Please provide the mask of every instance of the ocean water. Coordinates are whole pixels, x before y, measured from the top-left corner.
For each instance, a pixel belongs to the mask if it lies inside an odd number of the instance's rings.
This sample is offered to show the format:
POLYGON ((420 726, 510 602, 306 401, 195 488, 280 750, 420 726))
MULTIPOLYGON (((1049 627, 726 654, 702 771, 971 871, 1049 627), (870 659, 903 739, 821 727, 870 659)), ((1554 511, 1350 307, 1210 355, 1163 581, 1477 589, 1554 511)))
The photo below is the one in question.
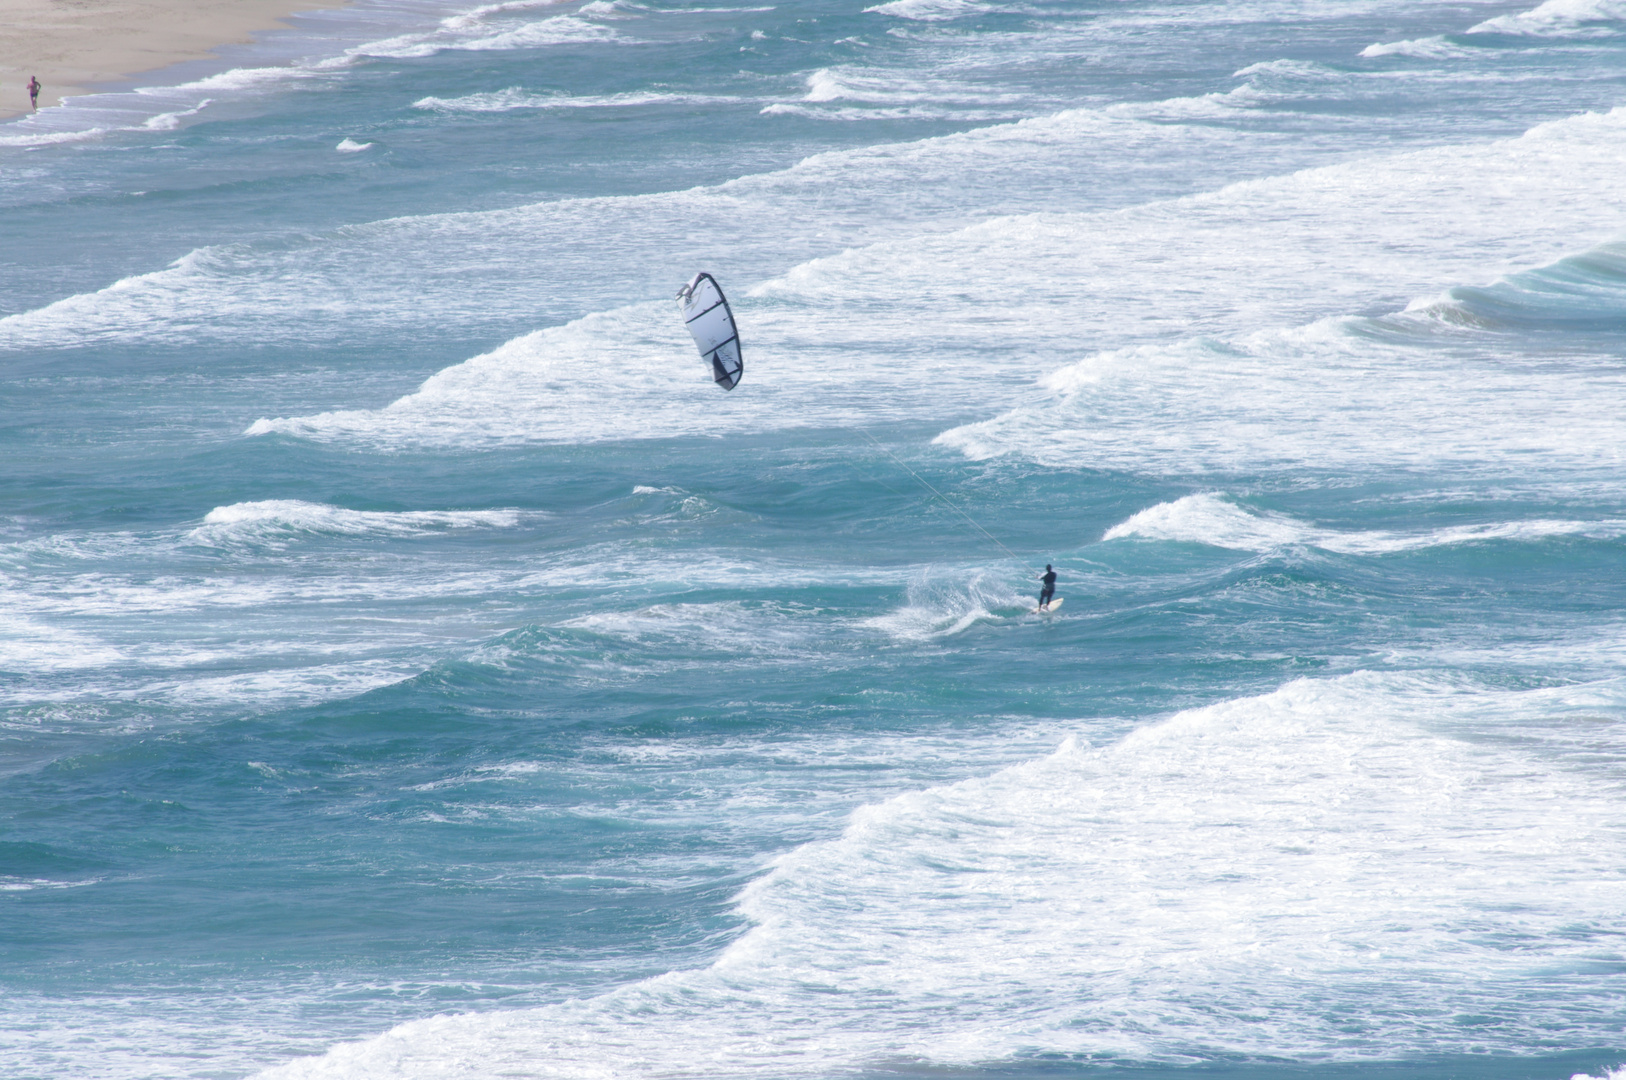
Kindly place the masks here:
POLYGON ((919 1080, 1539 1080, 1626 1075, 1626 7, 1617 0, 898 0, 365 2, 0 127, 0 1074, 10 1078, 915 1078, 919 1080), (729 291, 744 335, 745 380, 725 395, 694 354, 671 296, 702 268, 729 291), (1049 618, 1029 613, 1047 561, 1067 606, 1049 618))

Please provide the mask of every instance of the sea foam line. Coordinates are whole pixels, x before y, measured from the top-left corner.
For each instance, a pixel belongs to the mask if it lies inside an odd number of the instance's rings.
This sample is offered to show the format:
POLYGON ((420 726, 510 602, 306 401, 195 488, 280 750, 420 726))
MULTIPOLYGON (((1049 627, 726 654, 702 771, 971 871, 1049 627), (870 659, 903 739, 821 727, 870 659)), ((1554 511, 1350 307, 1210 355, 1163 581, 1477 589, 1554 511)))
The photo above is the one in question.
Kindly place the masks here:
POLYGON ((1491 541, 1529 542, 1560 536, 1615 539, 1626 535, 1626 520, 1590 520, 1538 519, 1457 526, 1412 533, 1384 530, 1338 530, 1321 527, 1285 514, 1248 508, 1215 493, 1198 493, 1145 509, 1105 531, 1102 540, 1136 539, 1180 542, 1265 553, 1293 546, 1307 546, 1341 554, 1376 555, 1491 541))

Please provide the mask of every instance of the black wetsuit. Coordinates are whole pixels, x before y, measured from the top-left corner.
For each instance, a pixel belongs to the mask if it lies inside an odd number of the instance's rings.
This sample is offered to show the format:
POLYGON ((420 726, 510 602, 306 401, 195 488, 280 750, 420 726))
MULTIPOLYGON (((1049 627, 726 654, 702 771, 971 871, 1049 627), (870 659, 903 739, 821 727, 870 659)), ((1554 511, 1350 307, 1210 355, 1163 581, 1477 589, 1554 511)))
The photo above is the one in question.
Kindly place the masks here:
POLYGON ((1054 594, 1057 574, 1052 570, 1047 570, 1042 579, 1042 587, 1039 599, 1039 606, 1042 607, 1050 601, 1054 594))

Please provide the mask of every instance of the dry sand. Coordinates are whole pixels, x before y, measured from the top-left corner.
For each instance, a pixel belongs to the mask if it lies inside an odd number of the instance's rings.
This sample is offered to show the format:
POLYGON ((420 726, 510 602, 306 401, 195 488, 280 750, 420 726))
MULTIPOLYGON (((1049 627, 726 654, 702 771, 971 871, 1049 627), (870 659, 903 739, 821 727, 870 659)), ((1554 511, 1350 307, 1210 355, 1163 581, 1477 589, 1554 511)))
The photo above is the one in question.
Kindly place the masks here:
POLYGON ((42 84, 39 107, 57 104, 64 95, 87 93, 94 84, 115 81, 182 61, 205 58, 218 46, 249 41, 253 32, 276 29, 283 18, 298 11, 342 6, 344 0, 0 0, 0 119, 29 111, 28 79, 36 75, 42 84))

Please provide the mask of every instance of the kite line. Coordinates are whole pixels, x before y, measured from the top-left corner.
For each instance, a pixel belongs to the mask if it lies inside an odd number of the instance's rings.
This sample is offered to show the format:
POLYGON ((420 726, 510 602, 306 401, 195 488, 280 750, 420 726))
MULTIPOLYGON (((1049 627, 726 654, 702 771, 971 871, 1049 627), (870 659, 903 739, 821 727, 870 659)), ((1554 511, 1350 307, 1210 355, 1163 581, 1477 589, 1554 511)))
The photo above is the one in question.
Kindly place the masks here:
POLYGON ((1018 561, 1024 561, 960 507, 955 504, 885 446, 877 440, 866 429, 854 428, 861 434, 928 490, 962 517, 1009 556, 1018 561))
MULTIPOLYGON (((743 361, 740 340, 732 310, 718 283, 709 273, 699 272, 676 295, 686 324, 702 357, 712 368, 716 384, 725 390, 732 390, 743 374, 743 361)), ((959 506, 954 503, 865 429, 854 428, 924 487, 1014 560, 1023 560, 959 506)))

